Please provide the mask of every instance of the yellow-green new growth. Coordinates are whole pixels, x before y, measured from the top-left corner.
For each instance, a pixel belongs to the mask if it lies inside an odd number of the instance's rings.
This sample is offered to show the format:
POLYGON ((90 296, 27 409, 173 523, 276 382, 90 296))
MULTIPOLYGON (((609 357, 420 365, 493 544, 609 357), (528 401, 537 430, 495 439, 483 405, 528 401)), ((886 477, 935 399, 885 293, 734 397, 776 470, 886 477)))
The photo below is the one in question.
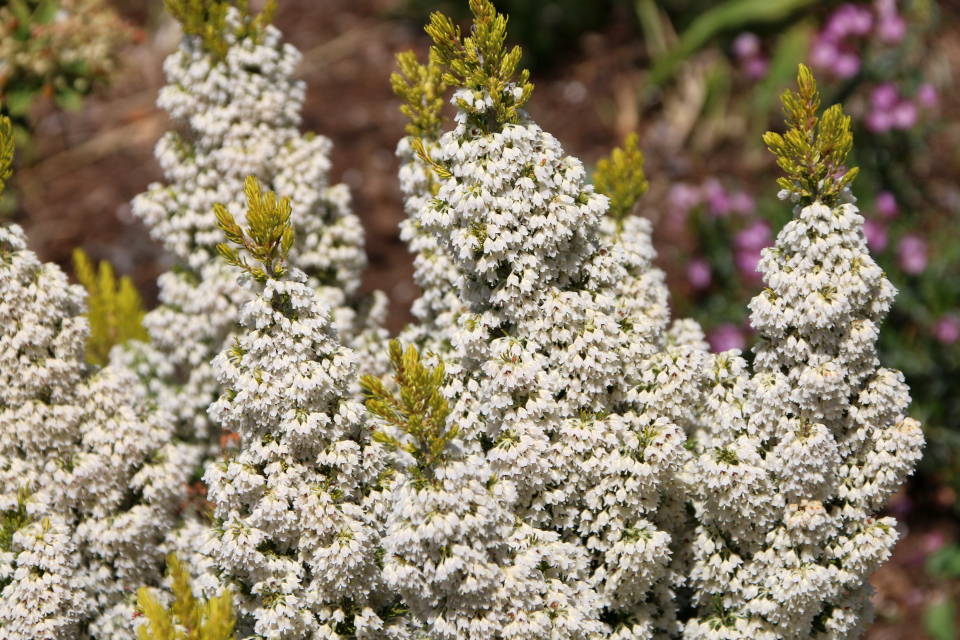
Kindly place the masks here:
POLYGON ((836 206, 841 192, 856 178, 858 167, 848 169, 843 165, 852 146, 849 116, 844 116, 840 105, 833 105, 825 111, 818 125, 817 111, 820 103, 815 81, 809 69, 801 63, 798 76, 799 93, 786 89, 781 97, 788 130, 785 137, 773 132, 765 133, 764 140, 771 152, 776 155, 778 164, 789 176, 778 178, 778 184, 785 190, 798 196, 802 207, 818 200, 828 206, 836 206))
MULTIPOLYGON (((27 502, 30 494, 26 487, 19 487, 17 494, 17 501, 16 505, 4 511, 0 512, 0 552, 9 552, 11 549, 12 541, 14 534, 22 528, 29 524, 31 519, 27 511, 27 502)), ((4 586, 9 583, 0 577, 0 586, 4 586)))
POLYGON ((618 230, 622 229, 623 221, 632 211, 636 203, 648 189, 648 183, 643 169, 644 163, 644 156, 638 148, 638 137, 636 133, 629 133, 622 148, 617 148, 612 151, 611 156, 600 160, 593 175, 593 182, 597 192, 607 196, 610 200, 608 212, 617 222, 618 230))
POLYGON ((165 8, 181 25, 183 32, 188 35, 200 37, 206 50, 213 54, 218 60, 223 60, 229 48, 225 38, 227 31, 226 17, 229 8, 234 5, 242 16, 241 24, 234 34, 238 40, 249 38, 258 43, 265 27, 272 22, 276 9, 276 0, 268 0, 261 12, 255 15, 250 12, 248 0, 237 0, 233 3, 229 0, 165 0, 165 8))
POLYGON ((0 115, 0 196, 2 196, 4 189, 6 180, 11 176, 12 172, 11 168, 13 159, 14 151, 13 128, 10 118, 0 115))
POLYGON ((396 58, 399 71, 391 74, 391 85, 394 93, 402 101, 400 112, 411 120, 406 126, 407 135, 421 138, 438 139, 445 120, 441 113, 443 105, 443 94, 447 90, 442 78, 442 70, 433 58, 426 65, 420 64, 414 51, 406 51, 397 54, 396 58))
POLYGON ((107 364, 112 347, 132 339, 148 342, 149 336, 142 323, 145 313, 139 293, 129 277, 123 275, 118 285, 111 264, 102 260, 96 273, 89 258, 82 249, 76 248, 73 253, 73 267, 78 280, 87 292, 87 317, 90 329, 86 347, 86 359, 88 363, 102 366, 107 364))
POLYGON ((460 29, 446 16, 437 11, 431 15, 431 22, 425 29, 436 45, 431 48, 431 60, 447 68, 442 78, 447 85, 467 88, 476 96, 471 103, 458 98, 458 107, 469 114, 469 123, 479 127, 485 134, 502 129, 504 124, 519 122, 519 108, 529 100, 534 85, 529 84, 529 70, 523 70, 515 82, 514 77, 521 55, 521 48, 516 46, 507 53, 504 48, 507 18, 497 12, 490 0, 469 0, 474 19, 470 37, 462 38, 460 29), (479 108, 476 102, 484 100, 488 94, 492 104, 479 108))
POLYGON ((206 602, 199 601, 193 596, 188 573, 182 566, 174 553, 167 556, 168 573, 175 600, 168 611, 145 587, 138 590, 137 611, 148 620, 138 628, 137 640, 235 640, 234 630, 236 619, 233 609, 232 595, 229 591, 206 602))
POLYGON ((218 226, 222 229, 229 241, 247 250, 262 267, 251 267, 229 244, 222 243, 217 246, 219 252, 231 266, 237 266, 248 272, 257 282, 264 283, 269 279, 280 278, 286 271, 283 263, 294 242, 294 232, 290 222, 291 208, 290 198, 286 196, 278 200, 276 194, 270 190, 264 197, 258 180, 252 175, 245 178, 244 189, 248 210, 246 215, 249 229, 245 232, 221 203, 215 203, 214 208, 218 226))
POLYGON ((441 392, 446 377, 442 361, 435 370, 424 365, 416 348, 410 345, 404 354, 398 340, 391 340, 389 347, 390 360, 400 392, 399 396, 387 389, 380 379, 369 375, 362 376, 360 383, 366 397, 366 407, 373 414, 412 438, 412 442, 402 442, 395 437, 380 431, 373 432, 374 439, 394 451, 400 449, 412 456, 416 464, 408 470, 417 484, 431 483, 436 465, 443 461, 446 447, 460 433, 456 424, 448 429, 446 422, 451 410, 441 392))

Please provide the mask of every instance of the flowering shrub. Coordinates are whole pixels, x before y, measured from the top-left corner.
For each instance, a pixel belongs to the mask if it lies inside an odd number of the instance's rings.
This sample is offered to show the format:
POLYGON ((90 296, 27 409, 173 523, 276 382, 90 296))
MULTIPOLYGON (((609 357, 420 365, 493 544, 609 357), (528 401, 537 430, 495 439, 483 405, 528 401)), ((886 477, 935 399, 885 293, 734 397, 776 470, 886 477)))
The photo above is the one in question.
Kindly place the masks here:
MULTIPOLYGON (((89 327, 84 316, 84 290, 69 283, 56 265, 40 263, 26 247, 24 234, 16 224, 0 229, 0 437, 0 509, 3 523, 0 538, 0 627, 8 638, 72 638, 82 629, 95 637, 133 638, 132 604, 126 596, 142 585, 157 584, 163 561, 162 543, 176 523, 185 461, 172 442, 171 416, 146 402, 135 375, 121 366, 89 369, 83 355, 89 327)), ((0 182, 8 176, 11 122, 0 119, 0 182)))
POLYGON ((384 296, 358 297, 359 276, 366 263, 361 225, 350 209, 350 195, 345 185, 328 185, 330 141, 322 136, 301 135, 297 129, 305 88, 292 74, 300 55, 291 45, 280 44, 280 35, 263 14, 247 14, 226 3, 185 3, 175 14, 188 25, 182 45, 165 62, 169 83, 160 93, 159 104, 184 128, 166 133, 155 150, 169 184, 156 183, 133 201, 133 211, 176 259, 177 266, 159 279, 161 305, 143 318, 151 345, 133 347, 117 356, 143 373, 160 403, 177 418, 179 436, 205 449, 218 446, 219 433, 206 414, 220 390, 210 360, 228 344, 239 320, 239 305, 250 297, 228 265, 214 257, 224 234, 218 227, 213 205, 219 203, 243 221, 243 179, 250 174, 293 198, 291 221, 297 232, 297 244, 290 248, 289 262, 303 270, 323 301, 330 305, 345 342, 351 341, 374 368, 374 353, 364 345, 380 338, 379 324, 385 311, 384 296), (211 22, 208 29, 200 29, 203 19, 211 22))
MULTIPOLYGON (((940 92, 947 88, 939 43, 943 9, 933 2, 846 2, 828 11, 817 9, 797 15, 819 26, 809 31, 804 21, 762 38, 747 31, 734 37, 728 53, 743 75, 732 79, 753 87, 737 110, 750 109, 758 123, 767 123, 765 94, 786 79, 789 59, 805 60, 827 80, 821 85, 829 100, 841 100, 859 144, 853 153, 862 171, 852 190, 861 203, 865 201, 863 230, 870 250, 900 294, 892 308, 879 344, 884 361, 903 371, 917 398, 917 417, 922 420, 930 444, 923 468, 956 485, 960 466, 956 443, 956 425, 960 424, 960 406, 951 398, 960 376, 960 289, 957 285, 960 267, 955 205, 941 195, 939 184, 951 184, 958 167, 952 157, 943 157, 943 167, 924 161, 951 116, 942 108, 940 92)), ((757 212, 739 211, 732 203, 745 176, 723 175, 694 187, 672 184, 666 204, 670 220, 694 240, 691 252, 680 255, 684 261, 670 267, 686 276, 686 284, 675 289, 674 308, 702 322, 715 350, 753 345, 757 338, 745 315, 743 305, 756 284, 758 251, 772 242, 772 230, 787 222, 769 190, 751 188, 757 212)))
POLYGON ((0 98, 17 124, 24 125, 32 101, 39 95, 53 99, 59 107, 79 109, 82 96, 88 93, 96 84, 106 82, 119 67, 119 49, 136 35, 103 0, 61 0, 44 2, 39 0, 13 0, 0 7, 0 98))
MULTIPOLYGON (((144 319, 151 340, 118 346, 100 370, 84 363, 83 292, 27 251, 19 227, 0 229, 0 432, 0 631, 12 637, 132 637, 230 635, 236 602, 236 632, 247 638, 643 639, 696 638, 855 638, 870 618, 868 579, 897 538, 893 520, 875 515, 918 461, 923 440, 918 423, 904 415, 909 398, 901 373, 880 366, 875 342, 895 291, 870 255, 850 186, 850 121, 837 105, 818 115, 819 99, 810 71, 801 66, 799 92, 783 94, 789 131, 764 137, 783 171, 780 196, 796 205, 773 246, 759 251, 764 288, 749 305, 759 341, 752 369, 736 349, 710 355, 696 321, 670 320, 663 272, 655 267, 650 224, 630 213, 648 185, 635 135, 598 165, 592 186, 582 165, 522 109, 533 91, 517 49, 505 49, 506 21, 488 0, 471 0, 474 24, 468 37, 438 12, 427 29, 435 43, 427 66, 403 53, 393 84, 412 123, 398 149, 410 241, 423 294, 415 309, 423 326, 402 332, 412 344, 388 343, 355 294, 361 239, 343 189, 325 183, 328 142, 295 131, 303 86, 291 79, 295 55, 263 17, 221 2, 171 2, 187 28, 182 47, 166 62, 171 81, 160 100, 185 127, 164 137, 157 149, 170 185, 153 185, 134 205, 179 263, 161 282, 162 306, 144 319), (204 517, 186 505, 185 482, 200 466, 212 513, 204 517), (440 110, 445 87, 454 88, 455 125, 444 133, 440 110), (173 549, 184 559, 170 564, 172 594, 163 587, 162 560, 173 549), (219 448, 214 426, 234 435, 219 448)), ((753 258, 764 232, 749 229, 739 249, 753 258)), ((0 127, 0 175, 6 176, 8 126, 0 127)))

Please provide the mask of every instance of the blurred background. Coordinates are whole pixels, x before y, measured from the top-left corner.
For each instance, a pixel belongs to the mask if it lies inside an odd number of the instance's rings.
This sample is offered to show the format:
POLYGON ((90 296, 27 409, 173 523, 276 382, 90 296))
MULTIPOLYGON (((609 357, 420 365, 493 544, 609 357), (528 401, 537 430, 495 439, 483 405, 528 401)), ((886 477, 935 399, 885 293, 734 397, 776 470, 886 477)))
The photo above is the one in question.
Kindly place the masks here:
MULTIPOLYGON (((494 0, 499 10, 510 15, 509 36, 521 45, 536 88, 527 111, 590 169, 631 131, 638 131, 651 187, 636 211, 653 222, 660 266, 667 271, 675 316, 692 316, 702 324, 714 349, 749 348, 753 341, 746 304, 762 287, 755 269, 760 253, 790 216, 790 207, 776 198, 778 171, 760 136, 768 129, 783 130, 778 94, 794 82, 800 61, 814 69, 825 106, 838 101, 852 118, 855 148, 850 162, 862 169, 854 185, 871 251, 900 292, 882 333, 882 363, 904 371, 914 399, 910 412, 923 423, 928 444, 920 470, 886 509, 900 521, 901 538, 892 558, 874 577, 877 620, 867 637, 873 640, 957 640, 960 561, 957 491, 960 487, 960 93, 960 3, 944 0, 879 0, 863 2, 788 0, 494 0)), ((149 307, 156 303, 156 277, 172 264, 131 213, 129 200, 162 177, 152 147, 170 124, 154 104, 163 80, 162 61, 179 44, 179 28, 163 11, 162 0, 0 0, 0 99, 17 126, 17 156, 13 181, 0 202, 0 222, 18 221, 43 260, 56 262, 70 272, 70 253, 77 246, 131 278, 149 307)), ((412 48, 425 59, 429 44, 422 27, 436 9, 467 23, 467 3, 435 0, 280 0, 275 23, 304 56, 298 72, 308 87, 302 127, 334 140, 332 182, 346 182, 365 228, 370 262, 364 287, 386 291, 392 304, 389 328, 394 334, 411 319, 408 308, 418 293, 412 281, 412 259, 398 235, 403 216, 394 150, 405 123, 388 83, 396 52, 412 48)))

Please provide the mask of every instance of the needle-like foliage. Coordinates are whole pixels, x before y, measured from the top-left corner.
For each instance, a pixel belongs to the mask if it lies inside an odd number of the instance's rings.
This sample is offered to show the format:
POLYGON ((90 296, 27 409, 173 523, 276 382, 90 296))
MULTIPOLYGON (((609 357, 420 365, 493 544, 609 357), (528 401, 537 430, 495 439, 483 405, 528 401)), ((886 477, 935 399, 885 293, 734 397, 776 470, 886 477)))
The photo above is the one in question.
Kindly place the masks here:
POLYGON ((369 411, 412 439, 403 441, 381 431, 374 432, 373 438, 394 451, 401 450, 409 454, 417 463, 409 469, 418 483, 432 481, 435 466, 442 461, 446 447, 460 433, 456 424, 448 428, 446 422, 451 410, 441 392, 446 376, 442 361, 434 370, 424 365, 416 348, 411 344, 404 353, 399 340, 391 340, 389 348, 390 358, 399 391, 399 395, 387 389, 381 380, 368 374, 361 378, 361 386, 367 398, 366 406, 369 411))
POLYGON ((165 0, 165 8, 180 24, 185 34, 200 37, 204 44, 205 49, 214 54, 220 60, 225 60, 229 44, 226 38, 228 27, 227 13, 232 6, 236 6, 243 18, 240 27, 232 34, 238 39, 253 38, 255 42, 259 42, 260 35, 265 27, 271 23, 276 10, 276 0, 268 0, 260 13, 254 15, 250 13, 248 0, 238 0, 234 3, 228 0, 165 0))
POLYGON ((593 181, 596 191, 607 196, 610 200, 607 214, 617 221, 618 230, 622 227, 623 221, 632 211, 635 205, 648 189, 648 182, 643 169, 645 159, 638 147, 638 137, 636 133, 629 133, 622 148, 615 148, 610 156, 599 161, 593 176, 593 181))
POLYGON ((520 116, 520 107, 528 101, 534 87, 529 82, 529 70, 521 71, 518 80, 513 80, 522 54, 519 45, 507 52, 505 46, 507 17, 498 13, 490 0, 469 0, 474 19, 471 35, 463 39, 460 30, 450 18, 437 11, 431 15, 431 22, 425 29, 436 45, 431 48, 431 59, 447 69, 442 78, 446 84, 468 90, 469 94, 457 96, 457 106, 469 114, 469 124, 477 126, 485 133, 500 131, 504 125, 518 123, 520 116))
POLYGON ((11 176, 12 172, 11 166, 13 161, 14 147, 12 125, 10 119, 4 116, 0 115, 0 196, 2 196, 4 189, 6 180, 11 176))
POLYGON ((137 609, 148 621, 138 628, 137 640, 233 640, 236 621, 230 590, 205 602, 196 599, 193 595, 188 572, 183 568, 176 555, 171 553, 167 557, 168 574, 175 599, 168 610, 155 598, 147 588, 139 588, 137 596, 137 609))
MULTIPOLYGON (((31 519, 27 511, 27 501, 29 497, 29 493, 26 488, 20 488, 17 494, 16 504, 1 512, 0 513, 0 553, 10 552, 14 534, 29 523, 31 519)), ((0 588, 9 583, 12 577, 0 578, 0 588)))
POLYGON ((441 113, 443 105, 443 95, 447 88, 444 82, 442 69, 433 58, 425 65, 420 64, 413 50, 397 53, 396 59, 399 71, 391 74, 391 85, 394 93, 402 102, 400 112, 411 120, 406 126, 406 133, 410 136, 433 138, 439 138, 445 119, 441 113))
POLYGON ((829 207, 836 205, 842 191, 850 185, 858 173, 858 167, 847 169, 844 164, 852 145, 849 116, 844 116, 840 104, 829 107, 818 122, 817 112, 821 102, 811 70, 801 64, 799 69, 797 94, 787 88, 781 96, 788 130, 784 136, 770 131, 763 138, 771 152, 776 155, 778 164, 789 176, 777 179, 784 195, 795 194, 803 207, 818 200, 829 207))
POLYGON ((129 276, 122 276, 118 284, 111 265, 102 260, 96 272, 86 253, 78 247, 72 254, 75 274, 87 292, 87 318, 91 328, 86 347, 86 359, 89 363, 102 366, 107 365, 112 347, 132 339, 148 342, 149 337, 142 323, 145 313, 140 295, 129 276))
POLYGON ((264 283, 268 280, 281 277, 286 271, 283 263, 294 242, 294 232, 290 223, 291 205, 289 197, 278 198, 272 190, 264 196, 258 180, 252 175, 245 180, 244 188, 248 209, 246 216, 249 229, 244 231, 225 207, 218 202, 214 207, 218 225, 224 232, 229 241, 247 250, 262 267, 252 267, 229 244, 223 243, 216 246, 229 265, 240 267, 249 273, 257 282, 264 283))

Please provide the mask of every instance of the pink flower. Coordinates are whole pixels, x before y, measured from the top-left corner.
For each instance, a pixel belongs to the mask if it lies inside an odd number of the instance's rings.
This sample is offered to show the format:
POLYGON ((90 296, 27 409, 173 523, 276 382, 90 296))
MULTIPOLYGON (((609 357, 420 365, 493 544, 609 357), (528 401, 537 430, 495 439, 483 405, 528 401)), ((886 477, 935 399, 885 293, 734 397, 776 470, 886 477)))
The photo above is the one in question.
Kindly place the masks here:
POLYGON ((836 40, 840 40, 849 36, 862 37, 868 35, 873 25, 873 16, 868 8, 851 4, 844 4, 831 15, 824 29, 824 33, 836 40))
POLYGON ((769 60, 761 57, 756 57, 745 60, 743 64, 744 71, 749 78, 753 80, 759 80, 766 76, 769 69, 769 60))
POLYGON ((918 116, 917 108, 912 102, 903 101, 893 110, 892 115, 893 126, 898 129, 903 130, 909 129, 916 124, 918 116))
POLYGON ((898 213, 898 205, 892 193, 888 191, 882 191, 878 193, 874 203, 874 207, 878 215, 884 219, 889 220, 895 218, 898 213))
POLYGON ((937 108, 938 102, 938 93, 935 87, 930 83, 923 83, 918 89, 916 96, 919 103, 924 107, 931 109, 937 108))
POLYGON ((840 78, 845 79, 853 77, 859 72, 861 65, 861 61, 858 55, 852 52, 841 52, 835 59, 832 69, 833 74, 840 78))
POLYGON ((951 345, 957 342, 960 337, 960 316, 952 314, 948 314, 939 318, 934 324, 932 328, 933 337, 945 345, 951 345))
POLYGON ((730 205, 732 212, 745 216, 750 216, 755 212, 756 208, 755 202, 752 196, 745 192, 740 191, 730 195, 730 205))
POLYGON ((875 0, 874 4, 877 14, 882 17, 896 14, 896 10, 897 0, 875 0))
POLYGON ((762 280, 761 274, 757 271, 758 265, 762 257, 762 250, 772 244, 771 226, 765 221, 757 221, 748 227, 738 232, 734 237, 733 243, 734 247, 734 259, 742 278, 748 282, 755 283, 762 280))
POLYGON ((863 229, 868 246, 873 252, 881 252, 888 246, 888 235, 886 226, 883 223, 867 219, 863 225, 863 229))
POLYGON ((877 27, 877 33, 882 42, 889 44, 898 44, 903 38, 906 31, 906 25, 902 17, 894 13, 882 16, 879 21, 877 27))
POLYGON ((731 323, 725 323, 717 327, 708 333, 707 338, 713 352, 718 353, 734 349, 742 351, 746 348, 746 339, 741 329, 738 325, 731 323))
POLYGON ((701 203, 702 199, 699 189, 690 185, 683 183, 676 183, 670 187, 667 199, 672 212, 685 214, 701 203))
POLYGON ((731 204, 729 196, 719 181, 713 178, 709 178, 702 184, 702 191, 708 211, 715 216, 727 216, 731 210, 731 204))
POLYGON ((927 243, 924 239, 917 235, 907 235, 900 240, 897 247, 897 261, 903 271, 910 275, 918 275, 926 269, 928 260, 927 257, 927 243))
POLYGON ((759 37, 752 33, 744 32, 737 36, 732 45, 732 51, 735 57, 740 58, 752 58, 758 56, 761 51, 759 37))
POLYGON ((711 270, 708 262, 702 258, 695 258, 689 262, 686 271, 687 278, 693 288, 699 290, 703 290, 710 286, 712 278, 711 270))
POLYGON ((923 550, 928 554, 934 553, 943 547, 946 543, 946 538, 942 531, 934 530, 924 535, 922 542, 923 550))
POLYGON ((742 249, 761 249, 772 245, 771 226, 765 221, 759 220, 735 234, 734 243, 735 248, 742 249))
POLYGON ((881 134, 890 130, 893 125, 893 117, 891 113, 887 111, 871 111, 867 116, 865 122, 867 129, 876 134, 881 134))
POLYGON ((871 104, 875 110, 888 111, 894 108, 900 102, 900 95, 896 85, 891 82, 885 82, 875 87, 871 93, 871 104))
POLYGON ((832 69, 839 52, 837 44, 831 40, 819 37, 814 41, 809 54, 811 65, 823 69, 832 69))

